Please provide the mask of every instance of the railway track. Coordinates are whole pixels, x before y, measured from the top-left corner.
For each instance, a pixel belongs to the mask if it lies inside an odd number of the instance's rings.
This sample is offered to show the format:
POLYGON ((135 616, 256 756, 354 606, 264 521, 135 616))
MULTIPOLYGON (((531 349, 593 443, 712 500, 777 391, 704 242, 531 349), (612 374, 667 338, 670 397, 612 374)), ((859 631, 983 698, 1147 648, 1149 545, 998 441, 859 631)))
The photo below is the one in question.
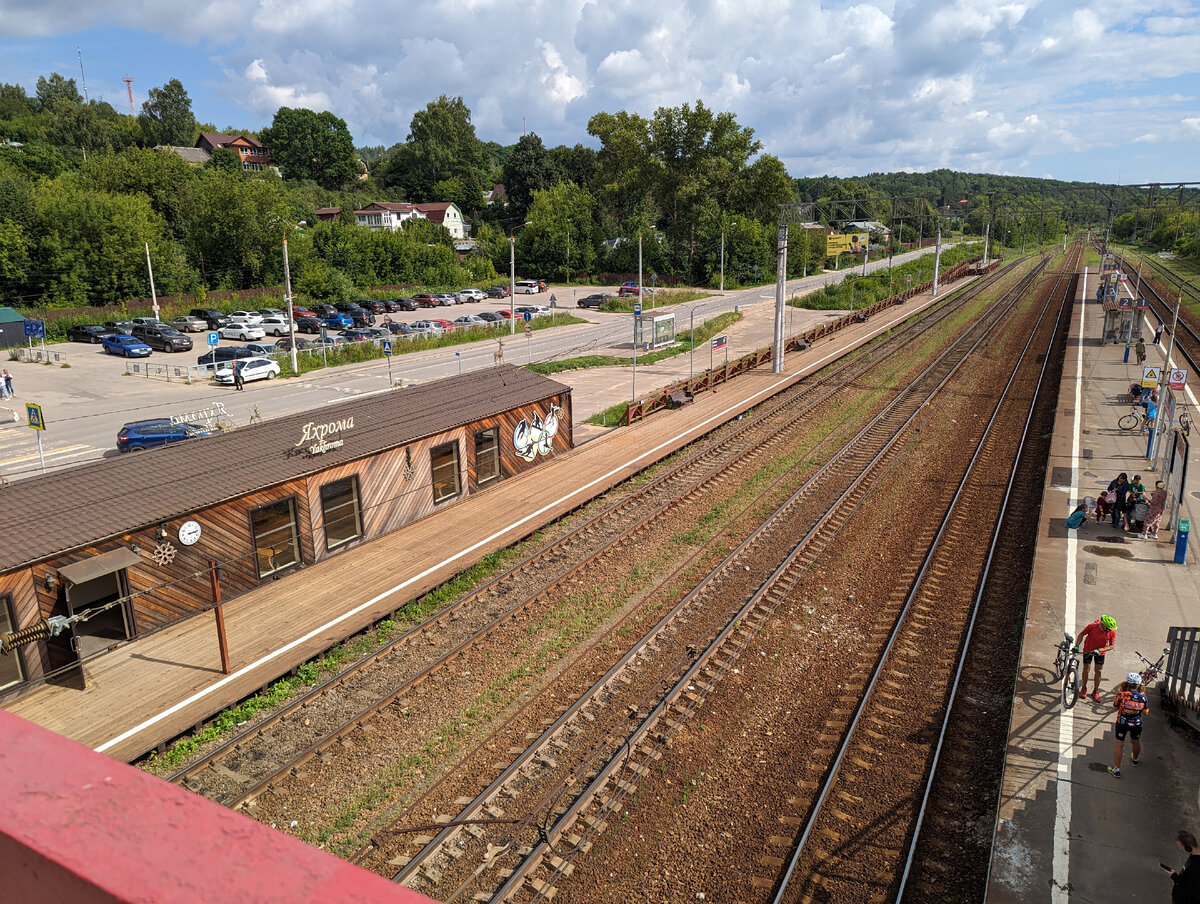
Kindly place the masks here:
MULTIPOLYGON (((1075 280, 1065 275, 1070 266, 1062 271, 1047 299, 1040 324, 1023 351, 922 564, 914 585, 896 608, 895 623, 826 775, 817 782, 810 801, 802 794, 795 804, 796 812, 806 812, 802 830, 772 899, 774 903, 819 901, 886 901, 903 899, 912 870, 914 854, 949 725, 970 642, 982 593, 995 559, 999 533, 994 531, 985 556, 977 556, 981 513, 995 507, 995 474, 1008 472, 1007 462, 1015 460, 1005 434, 1015 412, 1024 407, 1016 458, 1024 446, 1052 348, 1074 296, 1075 280), (1026 359, 1042 356, 1036 391, 1005 408, 1026 359)), ((1000 508, 1006 510, 1014 487, 1010 477, 1000 508)), ((814 777, 801 774, 801 783, 814 777)))
MULTIPOLYGON (((1187 311, 1181 308, 1179 319, 1176 325, 1174 350, 1183 357, 1192 373, 1196 373, 1197 361, 1200 361, 1200 333, 1193 324, 1187 311)), ((1140 289, 1147 301, 1151 312, 1170 331, 1174 317, 1175 306, 1162 294, 1157 286, 1148 279, 1142 279, 1140 289)), ((1133 262, 1119 255, 1113 255, 1118 264, 1127 274, 1133 272, 1130 267, 1133 262)), ((1156 262, 1151 262, 1152 267, 1161 275, 1173 276, 1156 262)))
POLYGON ((569 585, 598 557, 614 554, 667 511, 754 467, 757 461, 777 451, 816 410, 857 381, 866 381, 888 354, 918 339, 928 327, 938 324, 981 290, 983 284, 974 284, 960 295, 961 301, 939 308, 932 317, 900 329, 891 340, 836 371, 836 378, 800 385, 714 442, 706 444, 624 498, 604 508, 575 529, 539 549, 376 652, 168 778, 228 806, 242 806, 322 753, 351 726, 360 725, 390 707, 437 671, 457 663, 468 650, 543 600, 554 588, 569 585), (430 663, 429 643, 435 642, 441 655, 430 663))
MULTIPOLYGON (((1008 309, 996 304, 991 312, 933 364, 808 481, 596 682, 528 745, 492 783, 454 815, 420 823, 420 814, 436 809, 414 807, 408 825, 380 834, 359 859, 378 870, 383 863, 405 864, 396 878, 447 901, 467 895, 501 901, 521 893, 548 894, 599 828, 661 754, 661 746, 737 660, 737 654, 862 499, 872 482, 887 472, 903 446, 899 440, 921 422, 925 408, 1008 309), (423 831, 432 828, 436 833, 412 856, 393 842, 401 829, 423 831)), ((1010 306, 1036 276, 1035 272, 1011 294, 1010 306)))

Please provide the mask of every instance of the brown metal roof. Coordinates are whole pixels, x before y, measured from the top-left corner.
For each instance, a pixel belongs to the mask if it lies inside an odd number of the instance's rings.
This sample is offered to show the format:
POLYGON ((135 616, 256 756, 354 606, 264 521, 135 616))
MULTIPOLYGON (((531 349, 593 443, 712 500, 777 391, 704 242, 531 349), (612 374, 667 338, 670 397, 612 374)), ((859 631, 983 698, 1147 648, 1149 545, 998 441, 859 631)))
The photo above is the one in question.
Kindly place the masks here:
POLYGON ((355 400, 144 453, 131 453, 15 482, 0 493, 0 572, 196 511, 259 490, 405 444, 570 391, 565 385, 508 364, 455 377, 355 400), (328 438, 345 440, 343 446, 318 455, 308 454, 309 441, 298 445, 309 423, 325 424, 354 418, 354 427, 328 438))

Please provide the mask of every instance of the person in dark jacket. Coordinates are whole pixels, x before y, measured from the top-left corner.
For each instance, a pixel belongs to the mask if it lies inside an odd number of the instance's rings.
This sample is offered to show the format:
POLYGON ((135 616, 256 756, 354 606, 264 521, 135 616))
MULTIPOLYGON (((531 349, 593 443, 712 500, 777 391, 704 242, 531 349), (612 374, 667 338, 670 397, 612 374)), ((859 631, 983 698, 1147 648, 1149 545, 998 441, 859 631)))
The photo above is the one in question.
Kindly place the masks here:
POLYGON ((1200 856, 1197 852, 1197 840, 1189 831, 1180 831, 1176 836, 1177 845, 1188 855, 1184 868, 1177 872, 1173 871, 1169 873, 1173 883, 1171 904, 1200 904, 1200 856))
POLYGON ((1122 472, 1107 486, 1107 491, 1115 494, 1115 500, 1112 507, 1112 521, 1113 527, 1118 528, 1122 527, 1122 516, 1125 510, 1126 496, 1130 489, 1127 473, 1122 472))

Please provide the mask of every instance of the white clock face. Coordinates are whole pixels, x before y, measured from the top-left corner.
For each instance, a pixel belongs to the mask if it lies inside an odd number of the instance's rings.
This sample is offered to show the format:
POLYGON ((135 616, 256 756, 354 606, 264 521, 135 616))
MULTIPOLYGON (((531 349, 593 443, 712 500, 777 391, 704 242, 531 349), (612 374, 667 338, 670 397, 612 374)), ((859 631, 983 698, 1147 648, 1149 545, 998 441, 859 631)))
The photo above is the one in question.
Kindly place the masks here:
POLYGON ((190 520, 183 523, 180 527, 178 533, 178 538, 180 543, 187 546, 193 545, 200 539, 201 533, 201 526, 195 520, 190 520))

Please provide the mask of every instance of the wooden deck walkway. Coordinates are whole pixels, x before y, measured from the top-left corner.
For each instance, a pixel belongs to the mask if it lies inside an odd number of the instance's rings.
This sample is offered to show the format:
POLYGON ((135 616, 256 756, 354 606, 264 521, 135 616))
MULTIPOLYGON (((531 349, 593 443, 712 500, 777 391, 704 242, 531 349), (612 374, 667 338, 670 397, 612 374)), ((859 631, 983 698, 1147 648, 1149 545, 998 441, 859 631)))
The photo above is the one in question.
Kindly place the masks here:
POLYGON ((129 760, 182 733, 223 708, 247 696, 323 650, 455 575, 489 552, 510 545, 829 362, 848 349, 869 340, 933 301, 924 297, 843 331, 808 351, 787 358, 789 373, 774 374, 767 368, 744 375, 680 409, 656 414, 630 428, 615 430, 384 537, 302 569, 227 602, 224 608, 232 672, 222 676, 213 615, 199 615, 86 663, 86 690, 44 685, 8 703, 5 709, 118 759, 129 760))

